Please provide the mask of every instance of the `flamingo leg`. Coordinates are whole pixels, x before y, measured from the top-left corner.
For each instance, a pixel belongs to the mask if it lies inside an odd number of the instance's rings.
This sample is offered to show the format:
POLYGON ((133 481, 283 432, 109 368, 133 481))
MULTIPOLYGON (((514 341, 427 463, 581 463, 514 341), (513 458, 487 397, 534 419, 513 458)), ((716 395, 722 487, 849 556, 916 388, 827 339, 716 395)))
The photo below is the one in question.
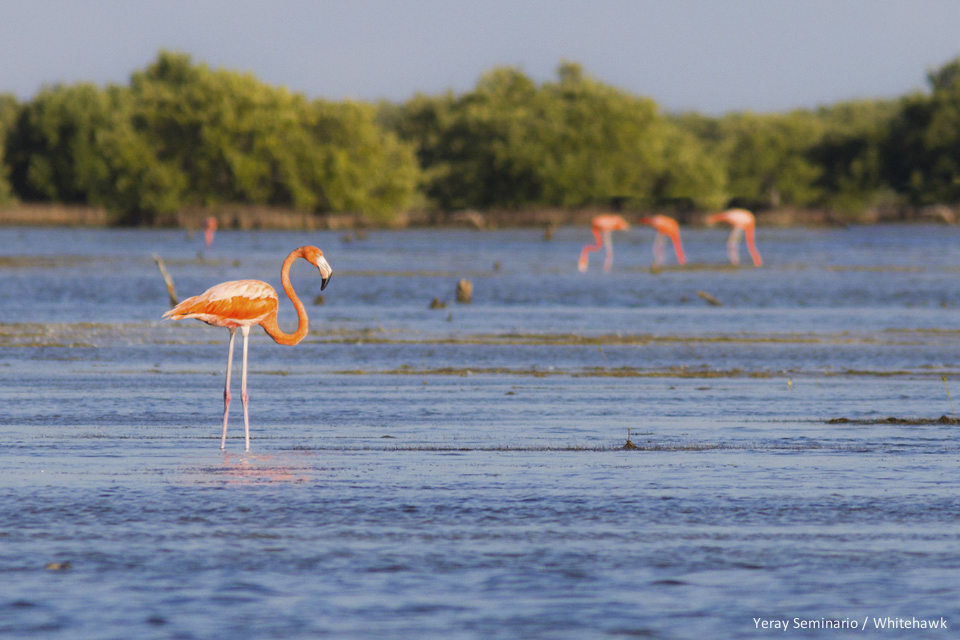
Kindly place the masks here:
POLYGON ((748 250, 753 260, 754 266, 758 267, 762 265, 762 259, 756 247, 754 239, 754 229, 749 227, 746 231, 745 237, 748 250))
POLYGON ((230 328, 230 337, 228 351, 228 359, 226 375, 226 379, 224 393, 224 407, 223 428, 221 444, 221 449, 225 450, 225 442, 227 430, 229 405, 231 397, 230 392, 230 386, 235 336, 236 328, 230 328))
POLYGON ((250 451, 250 437, 248 411, 247 376, 248 344, 248 339, 250 331, 250 326, 243 326, 241 330, 243 337, 242 364, 241 396, 244 418, 246 451, 250 451))
POLYGON ((653 252, 656 266, 664 264, 665 258, 665 241, 666 237, 662 234, 658 233, 654 241, 653 248, 653 252))
POLYGON ((604 266, 604 271, 608 272, 612 269, 613 255, 612 233, 608 230, 602 231, 603 244, 606 250, 606 256, 604 266))
POLYGON ((739 227, 734 227, 728 239, 727 248, 728 257, 732 265, 739 265, 739 247, 740 237, 744 231, 739 227))

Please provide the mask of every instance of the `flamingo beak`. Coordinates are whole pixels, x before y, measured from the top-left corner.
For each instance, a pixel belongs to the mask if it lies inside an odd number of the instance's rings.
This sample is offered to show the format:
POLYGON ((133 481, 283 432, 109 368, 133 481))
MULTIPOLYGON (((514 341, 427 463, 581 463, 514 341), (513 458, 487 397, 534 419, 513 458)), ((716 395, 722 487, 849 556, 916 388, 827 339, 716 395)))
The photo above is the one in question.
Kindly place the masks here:
POLYGON ((325 289, 329 282, 332 276, 332 269, 327 261, 321 256, 317 262, 317 266, 320 272, 321 278, 321 292, 325 289))

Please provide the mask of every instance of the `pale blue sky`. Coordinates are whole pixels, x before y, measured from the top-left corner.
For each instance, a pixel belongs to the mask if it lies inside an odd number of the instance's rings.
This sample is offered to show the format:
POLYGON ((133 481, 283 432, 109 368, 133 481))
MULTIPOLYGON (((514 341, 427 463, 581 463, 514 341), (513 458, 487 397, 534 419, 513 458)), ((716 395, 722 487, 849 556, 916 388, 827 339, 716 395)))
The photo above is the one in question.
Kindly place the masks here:
POLYGON ((483 72, 497 65, 514 65, 538 81, 551 80, 561 59, 576 61, 598 80, 656 100, 665 111, 695 110, 712 115, 734 110, 782 111, 858 98, 890 98, 926 88, 925 73, 960 55, 960 0, 469 0, 0 0, 0 90, 28 99, 43 85, 61 82, 126 83, 131 72, 145 67, 161 48, 183 51, 212 66, 251 72, 264 82, 284 86, 312 97, 405 100, 418 92, 469 91, 483 72))

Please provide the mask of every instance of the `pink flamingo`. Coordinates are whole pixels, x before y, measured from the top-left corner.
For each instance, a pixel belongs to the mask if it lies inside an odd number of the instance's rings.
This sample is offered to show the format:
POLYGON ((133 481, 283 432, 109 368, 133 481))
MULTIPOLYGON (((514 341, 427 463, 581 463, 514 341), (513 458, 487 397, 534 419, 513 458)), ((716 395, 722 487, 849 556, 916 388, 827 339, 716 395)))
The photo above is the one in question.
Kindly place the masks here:
POLYGON ((681 241, 679 224, 673 218, 663 215, 655 215, 651 217, 641 217, 638 222, 653 227, 657 232, 653 247, 653 251, 656 265, 663 265, 665 258, 665 241, 668 236, 671 239, 678 262, 681 266, 685 264, 685 256, 683 250, 681 241))
POLYGON ((212 245, 213 240, 215 232, 217 228, 217 220, 213 217, 207 217, 205 220, 205 245, 208 247, 212 245))
POLYGON ((612 231, 625 231, 629 229, 629 225, 622 216, 611 214, 603 214, 593 218, 591 222, 592 230, 595 240, 594 244, 585 246, 582 250, 578 263, 579 272, 586 272, 588 265, 588 254, 605 248, 606 252, 604 271, 609 272, 612 265, 613 256, 612 231))
POLYGON ((727 251, 730 262, 735 265, 739 265, 739 243, 741 234, 745 236, 747 246, 753 260, 754 266, 758 267, 762 265, 762 259, 757 249, 754 240, 756 222, 754 215, 749 211, 742 209, 732 209, 727 211, 710 215, 706 220, 707 225, 711 226, 718 222, 724 222, 729 224, 733 227, 727 243, 727 251))
POLYGON ((281 284, 297 311, 298 327, 294 334, 285 334, 277 325, 278 296, 274 289, 266 283, 258 280, 245 280, 225 282, 214 286, 198 296, 190 297, 165 313, 162 317, 172 319, 195 318, 213 326, 229 328, 230 335, 224 399, 223 431, 220 449, 225 449, 229 405, 231 397, 230 387, 235 331, 240 328, 243 338, 241 396, 245 425, 246 451, 250 450, 247 383, 248 336, 252 326, 259 324, 276 343, 283 345, 297 345, 308 333, 308 318, 305 308, 292 287, 289 276, 290 267, 298 258, 302 258, 319 269, 321 277, 321 291, 326 287, 332 274, 332 269, 318 248, 305 245, 293 251, 284 260, 281 271, 281 284))

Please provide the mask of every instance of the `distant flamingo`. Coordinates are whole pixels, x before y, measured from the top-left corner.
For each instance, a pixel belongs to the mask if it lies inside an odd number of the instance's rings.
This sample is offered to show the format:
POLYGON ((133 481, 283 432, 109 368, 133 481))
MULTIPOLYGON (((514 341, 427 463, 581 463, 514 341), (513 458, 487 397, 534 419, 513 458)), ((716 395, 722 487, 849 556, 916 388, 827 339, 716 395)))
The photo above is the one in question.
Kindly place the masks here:
POLYGON ((241 280, 221 283, 196 296, 186 299, 162 316, 171 319, 195 318, 213 326, 229 328, 230 335, 224 399, 223 432, 220 449, 225 449, 229 405, 231 397, 230 388, 234 341, 237 327, 241 330, 243 337, 243 348, 241 394, 245 425, 246 451, 250 449, 247 384, 247 368, 248 338, 251 327, 259 324, 276 343, 284 345, 297 345, 308 333, 308 317, 304 306, 297 296, 290 282, 289 271, 296 259, 303 258, 319 269, 321 277, 321 291, 326 287, 332 274, 332 269, 318 248, 306 245, 293 251, 284 260, 281 271, 281 281, 283 289, 289 297, 297 311, 298 327, 294 334, 286 334, 277 325, 278 295, 268 283, 256 280, 241 280))
POLYGON ((205 219, 205 245, 208 247, 212 245, 213 240, 215 232, 217 229, 217 220, 213 217, 209 217, 205 219))
POLYGON ((685 265, 685 258, 680 237, 680 231, 678 222, 670 217, 663 215, 655 215, 651 217, 643 217, 639 219, 639 223, 651 226, 657 231, 657 235, 655 239, 653 249, 656 265, 663 265, 665 258, 665 241, 668 236, 671 239, 677 258, 679 265, 685 265))
POLYGON ((727 245, 727 251, 730 262, 735 265, 739 264, 739 241, 741 235, 745 235, 746 243, 752 258, 754 266, 758 267, 762 265, 762 259, 754 243, 755 223, 755 216, 745 209, 732 209, 727 211, 707 216, 706 223, 711 226, 718 222, 725 222, 733 226, 727 245))
POLYGON ((611 214, 596 215, 592 220, 592 230, 595 240, 595 244, 585 246, 582 250, 578 263, 579 272, 586 272, 588 265, 588 254, 605 248, 606 252, 604 271, 609 272, 612 265, 613 256, 612 231, 625 231, 629 229, 629 225, 622 216, 611 214))

